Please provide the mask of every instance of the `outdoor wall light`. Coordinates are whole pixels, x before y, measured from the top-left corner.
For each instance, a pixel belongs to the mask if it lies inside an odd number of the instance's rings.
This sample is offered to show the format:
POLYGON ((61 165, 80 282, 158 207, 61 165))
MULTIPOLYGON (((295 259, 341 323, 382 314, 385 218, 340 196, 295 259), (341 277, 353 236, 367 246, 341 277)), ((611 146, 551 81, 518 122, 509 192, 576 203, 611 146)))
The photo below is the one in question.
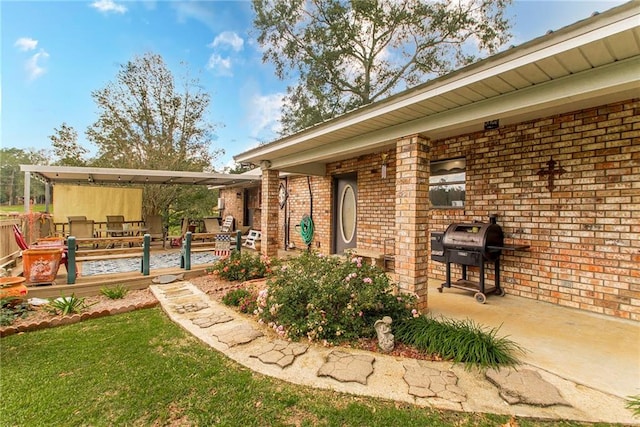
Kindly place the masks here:
POLYGON ((388 153, 382 153, 381 156, 382 160, 381 173, 381 177, 382 179, 386 179, 387 177, 387 163, 388 153))

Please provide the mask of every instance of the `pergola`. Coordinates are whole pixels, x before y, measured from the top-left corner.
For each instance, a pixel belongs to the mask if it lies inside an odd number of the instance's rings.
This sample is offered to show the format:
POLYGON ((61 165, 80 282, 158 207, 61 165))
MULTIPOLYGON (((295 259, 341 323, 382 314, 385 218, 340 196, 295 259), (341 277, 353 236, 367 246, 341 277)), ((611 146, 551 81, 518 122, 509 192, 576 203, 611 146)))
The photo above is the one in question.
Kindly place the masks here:
POLYGON ((89 184, 136 184, 140 185, 153 184, 190 185, 221 186, 247 184, 260 181, 260 177, 243 175, 201 172, 177 171, 138 169, 104 168, 30 165, 20 165, 20 171, 25 173, 24 188, 24 202, 25 212, 29 211, 31 177, 33 176, 45 183, 45 202, 47 212, 50 201, 50 186, 56 183, 89 184))

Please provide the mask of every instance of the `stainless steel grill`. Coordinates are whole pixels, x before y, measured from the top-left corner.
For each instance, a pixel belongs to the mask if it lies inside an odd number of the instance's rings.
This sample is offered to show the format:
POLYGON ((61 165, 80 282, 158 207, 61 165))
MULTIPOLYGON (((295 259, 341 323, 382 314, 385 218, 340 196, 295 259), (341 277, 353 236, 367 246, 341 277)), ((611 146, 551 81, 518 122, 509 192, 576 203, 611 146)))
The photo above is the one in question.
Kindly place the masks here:
POLYGON ((448 226, 445 232, 431 232, 431 260, 446 263, 446 281, 438 289, 440 293, 445 288, 458 288, 474 292, 474 296, 477 302, 482 303, 486 302, 486 294, 494 293, 504 297, 504 292, 500 286, 500 257, 503 250, 517 250, 526 248, 529 246, 505 246, 502 228, 496 222, 496 216, 492 215, 488 223, 477 222, 471 223, 455 223, 448 226), (494 266, 494 286, 485 287, 485 262, 492 262, 494 266), (479 283, 467 280, 467 266, 479 267, 479 283), (461 266, 462 278, 452 283, 451 278, 451 264, 457 264, 461 266))

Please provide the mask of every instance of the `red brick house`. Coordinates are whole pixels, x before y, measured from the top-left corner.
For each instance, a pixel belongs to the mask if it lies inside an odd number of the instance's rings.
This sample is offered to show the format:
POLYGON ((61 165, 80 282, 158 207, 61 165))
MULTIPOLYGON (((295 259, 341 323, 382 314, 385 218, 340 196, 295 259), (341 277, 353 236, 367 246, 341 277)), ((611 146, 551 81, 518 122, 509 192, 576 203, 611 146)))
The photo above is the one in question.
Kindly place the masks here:
POLYGON ((417 293, 423 306, 428 306, 427 286, 429 279, 444 280, 445 265, 430 259, 430 232, 444 231, 449 224, 486 220, 495 213, 509 243, 528 245, 528 250, 502 252, 501 285, 508 294, 640 321, 640 6, 631 2, 541 37, 434 80, 300 132, 234 156, 237 162, 255 164, 262 173, 261 188, 224 188, 225 211, 240 223, 262 230, 261 252, 272 255, 289 246, 305 247, 296 228, 304 214, 312 215, 315 231, 311 247, 326 254, 339 253, 350 247, 393 253, 395 278, 401 290, 417 293), (280 190, 288 196, 282 206, 279 202, 280 190))

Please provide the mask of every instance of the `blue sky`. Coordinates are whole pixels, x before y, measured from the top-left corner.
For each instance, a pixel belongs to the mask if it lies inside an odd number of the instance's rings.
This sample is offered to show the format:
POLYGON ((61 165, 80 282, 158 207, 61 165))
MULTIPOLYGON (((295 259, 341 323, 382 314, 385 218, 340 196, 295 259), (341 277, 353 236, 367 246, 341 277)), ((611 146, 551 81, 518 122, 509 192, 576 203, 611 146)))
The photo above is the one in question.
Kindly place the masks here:
MULTIPOLYGON (((188 69, 191 75, 197 75, 204 89, 211 94, 212 102, 208 119, 218 125, 214 147, 224 149, 226 153, 214 166, 218 169, 231 164, 232 156, 253 147, 260 141, 271 141, 276 135, 280 101, 287 84, 276 79, 271 65, 262 63, 261 54, 252 25, 252 10, 250 1, 160 1, 80 0, 58 1, 0 0, 1 51, 0 55, 1 101, 0 143, 3 148, 50 149, 49 135, 64 122, 78 130, 79 142, 95 153, 95 148, 85 139, 84 130, 97 119, 97 109, 90 94, 114 80, 120 65, 145 52, 159 53, 177 78, 188 69), (188 63, 188 68, 181 68, 180 62, 188 63)), ((511 45, 516 45, 589 16, 595 11, 603 11, 623 3, 619 1, 554 0, 550 1, 516 0, 508 10, 513 24, 511 45)))

